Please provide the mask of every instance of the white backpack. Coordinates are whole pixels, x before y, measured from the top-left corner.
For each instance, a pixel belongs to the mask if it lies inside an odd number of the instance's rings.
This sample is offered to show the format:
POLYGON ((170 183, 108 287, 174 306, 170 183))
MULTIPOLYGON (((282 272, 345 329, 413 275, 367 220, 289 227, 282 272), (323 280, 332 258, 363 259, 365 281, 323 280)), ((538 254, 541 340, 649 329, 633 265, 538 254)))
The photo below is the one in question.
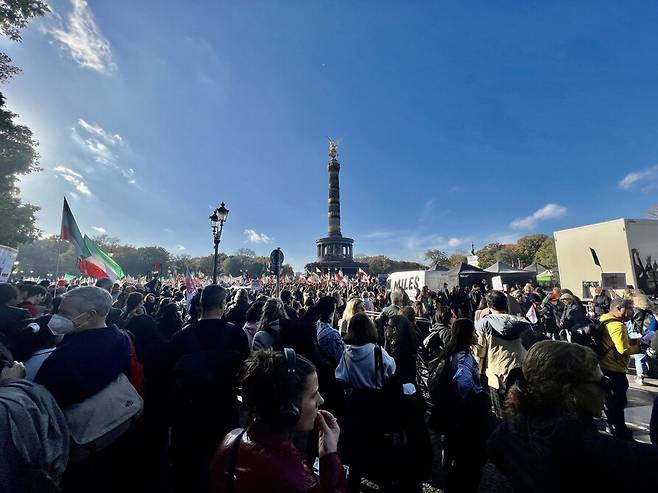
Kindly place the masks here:
POLYGON ((110 383, 102 390, 87 399, 64 410, 72 440, 71 447, 71 461, 78 461, 87 457, 94 452, 102 450, 111 444, 126 432, 134 421, 141 415, 143 408, 143 400, 125 375, 121 373, 118 378, 110 383))

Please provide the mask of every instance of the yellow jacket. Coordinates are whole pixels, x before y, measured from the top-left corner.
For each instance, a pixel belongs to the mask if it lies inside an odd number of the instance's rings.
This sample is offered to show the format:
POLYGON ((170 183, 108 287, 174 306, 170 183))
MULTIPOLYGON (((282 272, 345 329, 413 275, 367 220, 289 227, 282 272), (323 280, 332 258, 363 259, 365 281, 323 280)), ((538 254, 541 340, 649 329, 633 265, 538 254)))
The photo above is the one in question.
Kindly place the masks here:
POLYGON ((602 322, 609 320, 614 320, 604 325, 602 343, 607 351, 600 361, 601 368, 611 371, 627 373, 629 363, 630 359, 631 347, 627 330, 625 324, 609 313, 601 315, 600 320, 602 322))

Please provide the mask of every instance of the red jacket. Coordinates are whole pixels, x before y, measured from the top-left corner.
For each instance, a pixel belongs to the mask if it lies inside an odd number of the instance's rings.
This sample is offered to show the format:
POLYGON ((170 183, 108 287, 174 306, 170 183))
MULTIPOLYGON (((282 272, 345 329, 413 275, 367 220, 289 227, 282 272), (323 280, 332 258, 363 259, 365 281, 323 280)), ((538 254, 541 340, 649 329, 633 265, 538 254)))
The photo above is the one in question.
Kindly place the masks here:
MULTIPOLYGON (((242 435, 235 464, 233 493, 283 492, 290 493, 343 493, 348 491, 341 463, 337 453, 328 454, 320 459, 320 481, 304 463, 301 454, 290 440, 283 441, 278 437, 269 435, 253 439, 249 432, 242 435)), ((223 493, 229 490, 227 473, 229 457, 238 437, 243 430, 235 429, 226 436, 217 450, 211 468, 215 493, 223 493)))

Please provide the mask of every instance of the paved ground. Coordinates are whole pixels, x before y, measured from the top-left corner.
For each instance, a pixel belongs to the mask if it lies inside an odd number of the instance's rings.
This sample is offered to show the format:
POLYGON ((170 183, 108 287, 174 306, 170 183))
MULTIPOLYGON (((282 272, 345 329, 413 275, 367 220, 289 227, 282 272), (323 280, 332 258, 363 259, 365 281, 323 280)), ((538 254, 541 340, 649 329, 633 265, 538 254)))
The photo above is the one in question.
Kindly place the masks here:
POLYGON ((629 375, 629 379, 630 387, 628 393, 628 405, 625 412, 626 422, 633 429, 635 438, 639 441, 650 443, 649 436, 649 424, 653 402, 658 393, 658 380, 654 379, 645 379, 645 385, 641 386, 635 383, 635 379, 633 375, 629 375))

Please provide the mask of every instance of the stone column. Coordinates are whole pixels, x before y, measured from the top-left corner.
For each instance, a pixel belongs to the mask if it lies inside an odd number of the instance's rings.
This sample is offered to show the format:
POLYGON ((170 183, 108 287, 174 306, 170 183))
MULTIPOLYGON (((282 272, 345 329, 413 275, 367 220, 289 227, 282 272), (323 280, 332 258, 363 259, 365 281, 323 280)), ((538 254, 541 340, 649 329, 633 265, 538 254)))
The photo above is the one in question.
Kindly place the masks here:
POLYGON ((330 158, 328 166, 329 176, 328 205, 328 236, 341 236, 340 223, 340 205, 339 182, 339 177, 340 165, 337 159, 337 146, 334 142, 330 142, 330 150, 329 154, 330 158))

